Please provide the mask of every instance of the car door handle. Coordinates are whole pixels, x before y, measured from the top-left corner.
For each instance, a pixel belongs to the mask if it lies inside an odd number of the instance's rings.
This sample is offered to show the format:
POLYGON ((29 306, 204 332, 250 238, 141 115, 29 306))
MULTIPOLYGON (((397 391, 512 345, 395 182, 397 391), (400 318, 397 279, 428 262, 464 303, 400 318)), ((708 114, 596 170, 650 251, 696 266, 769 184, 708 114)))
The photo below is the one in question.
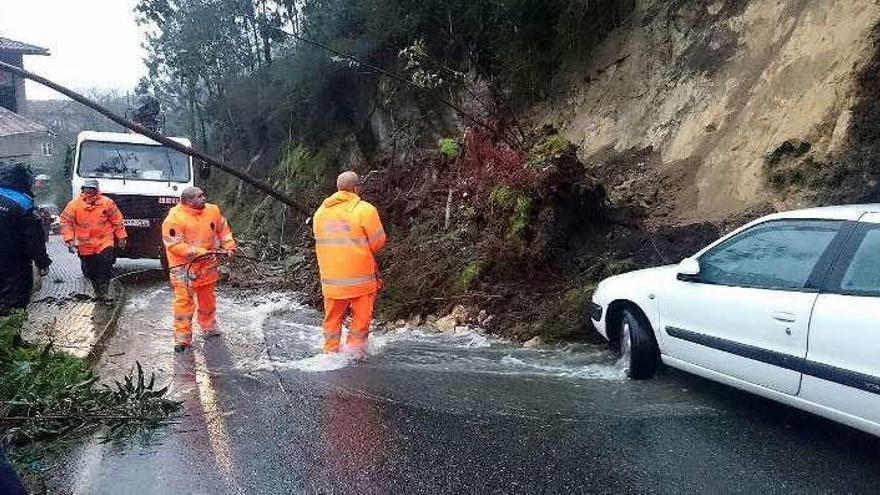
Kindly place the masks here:
POLYGON ((771 316, 775 320, 786 323, 795 323, 796 319, 795 315, 787 312, 777 311, 778 312, 773 312, 771 316))

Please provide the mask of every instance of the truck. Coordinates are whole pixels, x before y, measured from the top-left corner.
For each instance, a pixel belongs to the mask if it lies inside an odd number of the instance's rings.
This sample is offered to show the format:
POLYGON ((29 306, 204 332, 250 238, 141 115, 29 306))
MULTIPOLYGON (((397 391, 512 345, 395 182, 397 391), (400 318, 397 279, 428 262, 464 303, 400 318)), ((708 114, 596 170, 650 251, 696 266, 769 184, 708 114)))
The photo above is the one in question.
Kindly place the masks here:
MULTIPOLYGON (((120 258, 146 258, 159 259, 164 269, 168 268, 162 239, 161 224, 171 208, 178 203, 182 191, 195 184, 196 168, 192 157, 162 145, 141 134, 89 131, 79 133, 73 153, 71 173, 71 183, 73 196, 79 195, 84 179, 97 179, 102 193, 114 201, 122 213, 128 236, 127 246, 123 249, 117 247, 116 256, 120 258)), ((190 140, 179 137, 171 137, 174 141, 189 147, 190 140)))

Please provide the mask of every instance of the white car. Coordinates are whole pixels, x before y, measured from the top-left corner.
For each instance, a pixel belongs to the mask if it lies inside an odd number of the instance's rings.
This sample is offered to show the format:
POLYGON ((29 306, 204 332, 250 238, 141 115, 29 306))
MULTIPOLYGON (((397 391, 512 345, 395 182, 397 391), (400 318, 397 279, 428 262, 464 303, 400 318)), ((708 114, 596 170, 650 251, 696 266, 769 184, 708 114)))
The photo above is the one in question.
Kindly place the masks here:
POLYGON ((880 435, 880 204, 818 208, 775 214, 756 220, 719 240, 677 265, 635 271, 605 279, 598 285, 588 311, 598 331, 621 353, 632 379, 650 378, 662 363, 815 413, 876 435, 880 435))

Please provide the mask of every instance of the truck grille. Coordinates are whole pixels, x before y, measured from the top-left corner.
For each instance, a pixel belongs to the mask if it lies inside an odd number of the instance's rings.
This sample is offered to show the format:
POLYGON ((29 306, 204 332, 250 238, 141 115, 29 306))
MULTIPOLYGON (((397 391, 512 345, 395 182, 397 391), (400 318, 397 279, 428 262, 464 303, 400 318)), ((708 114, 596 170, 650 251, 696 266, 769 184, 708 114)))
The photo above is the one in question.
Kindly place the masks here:
POLYGON ((126 219, 144 219, 157 220, 161 222, 167 215, 169 210, 175 205, 171 203, 171 198, 127 195, 104 194, 114 201, 126 219))

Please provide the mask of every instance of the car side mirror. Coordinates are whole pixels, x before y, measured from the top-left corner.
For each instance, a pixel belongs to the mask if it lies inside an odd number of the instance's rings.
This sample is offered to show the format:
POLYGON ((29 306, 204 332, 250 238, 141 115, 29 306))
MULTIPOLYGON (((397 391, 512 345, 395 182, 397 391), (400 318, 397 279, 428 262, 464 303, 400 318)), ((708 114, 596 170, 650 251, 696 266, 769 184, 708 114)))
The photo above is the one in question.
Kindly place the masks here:
POLYGON ((199 172, 200 176, 203 180, 207 180, 211 174, 211 166, 207 164, 207 163, 203 161, 198 161, 199 168, 199 172))
POLYGON ((678 265, 677 274, 677 279, 685 281, 692 281, 698 279, 700 272, 700 265, 698 260, 694 258, 686 258, 678 265))

